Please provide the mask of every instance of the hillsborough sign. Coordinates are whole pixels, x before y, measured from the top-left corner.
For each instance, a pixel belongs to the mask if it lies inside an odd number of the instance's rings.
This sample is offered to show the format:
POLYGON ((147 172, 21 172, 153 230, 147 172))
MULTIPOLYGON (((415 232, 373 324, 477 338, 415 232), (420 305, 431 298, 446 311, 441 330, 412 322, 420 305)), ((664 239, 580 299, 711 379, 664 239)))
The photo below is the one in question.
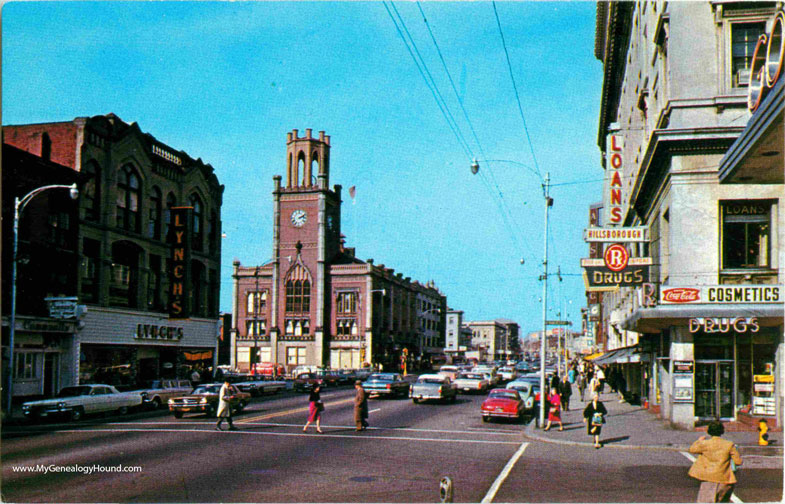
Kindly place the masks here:
POLYGON ((584 230, 584 241, 589 242, 605 242, 624 243, 645 242, 649 241, 648 234, 648 227, 642 226, 637 227, 591 227, 584 230))

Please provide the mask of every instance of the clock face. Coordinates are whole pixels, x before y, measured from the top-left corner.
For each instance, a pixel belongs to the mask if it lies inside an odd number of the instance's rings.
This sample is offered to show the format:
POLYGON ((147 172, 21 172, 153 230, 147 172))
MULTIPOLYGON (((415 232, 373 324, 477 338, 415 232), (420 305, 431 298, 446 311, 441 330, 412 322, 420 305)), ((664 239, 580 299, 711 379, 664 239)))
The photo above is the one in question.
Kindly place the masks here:
POLYGON ((292 212, 291 216, 291 220, 292 224, 296 227, 301 227, 305 224, 307 219, 307 215, 305 211, 301 209, 299 209, 292 212))

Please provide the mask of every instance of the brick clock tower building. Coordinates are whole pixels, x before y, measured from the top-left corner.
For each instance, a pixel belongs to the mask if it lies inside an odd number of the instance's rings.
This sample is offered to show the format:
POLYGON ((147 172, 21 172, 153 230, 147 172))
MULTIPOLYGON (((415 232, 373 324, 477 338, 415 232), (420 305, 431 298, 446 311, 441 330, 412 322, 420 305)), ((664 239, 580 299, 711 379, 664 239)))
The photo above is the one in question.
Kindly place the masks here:
POLYGON ((329 189, 330 137, 321 132, 315 139, 310 128, 302 139, 296 129, 287 134, 287 166, 285 186, 280 176, 274 176, 273 260, 264 265, 245 267, 235 260, 234 273, 232 348, 231 365, 243 371, 249 370, 254 363, 280 363, 290 370, 299 365, 322 365, 337 368, 358 368, 367 363, 383 364, 386 370, 398 366, 402 360, 421 361, 444 347, 444 317, 446 313, 446 298, 431 284, 423 285, 388 268, 355 258, 354 249, 344 247, 345 240, 341 232, 341 185, 329 189))

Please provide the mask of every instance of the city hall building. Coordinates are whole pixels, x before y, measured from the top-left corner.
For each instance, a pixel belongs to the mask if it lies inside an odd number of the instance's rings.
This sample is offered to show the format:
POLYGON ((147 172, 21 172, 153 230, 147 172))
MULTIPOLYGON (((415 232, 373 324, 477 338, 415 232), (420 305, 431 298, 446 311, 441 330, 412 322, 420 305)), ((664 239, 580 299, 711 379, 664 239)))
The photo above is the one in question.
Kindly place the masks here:
POLYGON ((636 394, 648 399, 652 409, 676 426, 687 428, 715 419, 756 424, 760 417, 781 427, 783 399, 783 248, 785 233, 783 214, 782 99, 782 14, 775 3, 745 2, 598 2, 596 54, 605 67, 598 140, 608 181, 603 202, 603 226, 647 227, 649 241, 625 244, 631 257, 652 258, 648 281, 643 285, 603 292, 601 316, 608 343, 600 362, 620 366, 636 394), (777 40, 774 50, 761 49, 759 40, 777 40), (765 53, 776 57, 765 66, 759 60, 765 53), (766 96, 753 93, 762 86, 766 96), (756 109, 747 102, 760 102, 756 109))
POLYGON ((443 353, 446 309, 446 297, 430 282, 423 284, 370 259, 362 260, 356 257, 354 248, 345 247, 345 238, 341 232, 341 185, 329 189, 330 137, 320 131, 317 139, 309 128, 301 138, 296 129, 287 134, 286 181, 280 175, 273 178, 273 212, 272 261, 259 266, 242 266, 238 260, 234 262, 233 321, 231 366, 244 371, 259 363, 277 363, 285 365, 288 372, 298 365, 315 365, 336 368, 359 368, 365 365, 377 365, 387 370, 400 369, 405 361, 409 370, 443 353))
MULTIPOLYGON (((190 376, 192 370, 213 367, 220 321, 218 315, 221 222, 220 218, 223 190, 211 166, 161 142, 134 123, 128 124, 112 113, 60 122, 2 127, 4 144, 73 171, 79 182, 78 216, 70 220, 44 215, 62 233, 67 227, 77 230, 72 246, 78 261, 74 261, 71 290, 65 293, 75 297, 80 308, 78 319, 54 320, 28 327, 17 324, 15 347, 15 395, 46 395, 64 386, 82 383, 106 383, 129 388, 157 378, 190 376), (51 349, 43 356, 27 350, 29 342, 42 340, 31 327, 65 327, 42 341, 51 349)), ((47 261, 38 259, 25 268, 48 268, 47 261)), ((24 229, 32 215, 25 215, 20 227, 24 229)), ((27 281, 20 275, 20 288, 27 281)))

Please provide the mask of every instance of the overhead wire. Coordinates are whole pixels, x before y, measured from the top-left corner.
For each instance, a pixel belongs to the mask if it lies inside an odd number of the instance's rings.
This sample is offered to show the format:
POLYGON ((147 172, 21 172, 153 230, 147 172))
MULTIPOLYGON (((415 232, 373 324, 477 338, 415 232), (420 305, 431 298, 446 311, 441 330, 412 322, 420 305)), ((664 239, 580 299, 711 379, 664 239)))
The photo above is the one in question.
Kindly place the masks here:
POLYGON ((515 80, 510 59, 498 13, 495 0, 492 4, 501 40, 505 55, 508 68, 514 91, 519 112, 523 122, 524 129, 531 154, 538 176, 542 182, 543 179, 537 161, 523 112, 519 94, 515 80))
MULTIPOLYGON (((425 72, 406 39, 390 9, 387 5, 386 1, 382 2, 386 10, 407 50, 415 63, 419 72, 431 93, 448 125, 467 156, 470 160, 473 156, 471 149, 457 130, 450 119, 451 115, 446 112, 439 98, 440 94, 434 88, 426 76, 425 72)), ((397 11, 393 4, 393 8, 397 11)))

